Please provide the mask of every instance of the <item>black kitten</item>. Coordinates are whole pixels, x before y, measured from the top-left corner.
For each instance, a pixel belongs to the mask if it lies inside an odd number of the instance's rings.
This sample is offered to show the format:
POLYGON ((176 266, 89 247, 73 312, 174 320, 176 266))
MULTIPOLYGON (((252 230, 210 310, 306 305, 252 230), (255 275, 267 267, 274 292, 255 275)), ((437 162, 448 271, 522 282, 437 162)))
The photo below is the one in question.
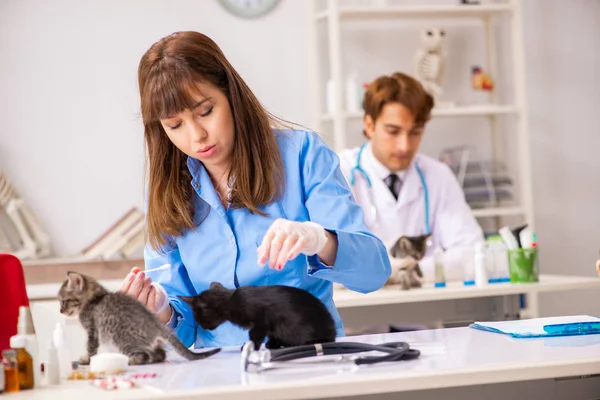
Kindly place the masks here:
POLYGON ((249 330, 249 337, 257 349, 268 336, 267 348, 272 349, 276 348, 335 341, 336 333, 334 320, 325 306, 320 300, 308 292, 298 288, 278 285, 270 286, 247 286, 232 290, 227 289, 217 282, 213 282, 209 289, 194 297, 179 297, 191 306, 196 321, 203 329, 212 330, 227 321, 249 330))

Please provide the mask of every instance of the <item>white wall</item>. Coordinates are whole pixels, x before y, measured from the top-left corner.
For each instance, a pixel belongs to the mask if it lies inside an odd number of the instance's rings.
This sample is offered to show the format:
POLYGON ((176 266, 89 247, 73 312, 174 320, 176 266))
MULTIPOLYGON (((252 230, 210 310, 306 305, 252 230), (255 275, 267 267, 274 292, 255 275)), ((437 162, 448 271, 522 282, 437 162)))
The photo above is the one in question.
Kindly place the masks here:
MULTIPOLYGON (((0 4, 0 165, 40 217, 60 254, 78 252, 134 204, 141 207, 143 150, 136 81, 136 66, 143 52, 157 39, 176 30, 196 29, 213 37, 267 107, 280 116, 307 125, 312 125, 309 86, 306 1, 286 0, 270 15, 257 21, 244 21, 229 15, 213 0, 112 0, 96 1, 58 0, 2 0, 0 4)), ((536 213, 535 220, 539 238, 543 271, 591 275, 599 247, 600 217, 596 199, 600 197, 600 180, 595 176, 600 167, 599 147, 600 119, 600 74, 600 2, 593 0, 526 0, 524 8, 529 102, 536 213)), ((381 73, 410 69, 419 38, 415 29, 426 25, 417 22, 382 24, 365 33, 361 24, 344 26, 344 34, 356 43, 344 48, 346 64, 354 60, 361 78, 367 80, 381 73)), ((446 90, 449 97, 462 102, 479 102, 485 99, 468 89, 468 68, 475 63, 485 64, 482 32, 480 23, 466 21, 459 23, 439 22, 448 28, 449 61, 446 90)), ((423 144, 424 152, 434 155, 446 144, 471 142, 485 155, 489 154, 489 126, 482 118, 466 121, 438 120, 431 123, 423 144)), ((545 296, 542 310, 547 313, 573 310, 576 305, 584 312, 600 314, 600 293, 572 294, 545 296)), ((503 61, 501 82, 510 82, 510 72, 503 61)), ((352 144, 360 140, 360 125, 353 128, 352 144)), ((500 95, 507 102, 512 96, 506 92, 500 95)))
MULTIPOLYGON (((525 28, 527 54, 530 124, 532 138, 535 218, 541 249, 541 267, 545 272, 595 276, 594 265, 600 251, 600 155, 600 90, 600 2, 592 0, 580 0, 567 2, 555 0, 549 2, 525 1, 525 12, 530 22, 525 28)), ((600 292, 587 291, 580 293, 562 293, 540 297, 543 314, 563 314, 571 311, 600 315, 600 292)))
POLYGON ((0 166, 39 216, 58 253, 75 253, 90 243, 133 205, 142 206, 143 143, 136 78, 137 67, 141 54, 155 41, 176 30, 198 30, 212 37, 258 96, 271 111, 303 124, 309 123, 308 93, 305 86, 307 44, 305 38, 305 3, 298 1, 284 1, 268 18, 247 22, 229 15, 216 1, 180 0, 101 0, 89 1, 67 0, 1 0, 0 6, 0 166))

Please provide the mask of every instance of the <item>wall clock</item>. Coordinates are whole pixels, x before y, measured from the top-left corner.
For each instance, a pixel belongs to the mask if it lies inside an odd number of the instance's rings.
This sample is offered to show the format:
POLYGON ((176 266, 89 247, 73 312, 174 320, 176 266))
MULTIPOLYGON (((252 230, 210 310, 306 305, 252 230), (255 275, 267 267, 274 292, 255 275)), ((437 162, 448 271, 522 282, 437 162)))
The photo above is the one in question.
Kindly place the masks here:
POLYGON ((272 11, 278 4, 281 0, 219 0, 219 3, 229 12, 239 17, 248 19, 255 18, 265 15, 272 11))

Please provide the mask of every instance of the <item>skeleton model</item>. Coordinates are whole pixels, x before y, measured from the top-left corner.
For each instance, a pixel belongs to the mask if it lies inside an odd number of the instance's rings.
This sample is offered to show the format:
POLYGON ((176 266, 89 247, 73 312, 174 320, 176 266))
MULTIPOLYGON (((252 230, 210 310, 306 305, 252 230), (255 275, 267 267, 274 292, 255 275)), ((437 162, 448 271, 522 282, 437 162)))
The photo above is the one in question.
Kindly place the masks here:
POLYGON ((22 198, 18 194, 11 184, 7 177, 0 170, 0 208, 3 208, 12 223, 19 237, 19 245, 22 247, 13 253, 17 258, 24 259, 40 258, 50 255, 51 249, 49 236, 43 232, 36 218, 22 198))
POLYGON ((445 36, 445 30, 438 28, 429 28, 422 31, 423 48, 418 51, 416 59, 415 73, 417 78, 421 83, 429 94, 434 98, 435 104, 437 104, 442 93, 441 82, 443 76, 445 56, 442 47, 442 43, 445 36))

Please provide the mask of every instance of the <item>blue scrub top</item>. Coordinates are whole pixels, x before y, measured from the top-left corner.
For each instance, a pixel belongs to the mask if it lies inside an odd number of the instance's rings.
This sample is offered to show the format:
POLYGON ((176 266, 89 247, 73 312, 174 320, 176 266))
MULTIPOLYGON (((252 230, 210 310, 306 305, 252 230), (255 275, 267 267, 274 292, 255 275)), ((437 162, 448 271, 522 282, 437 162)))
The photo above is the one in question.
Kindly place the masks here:
POLYGON ((199 226, 172 240, 174 244, 157 251, 147 245, 144 254, 146 270, 170 263, 171 269, 148 273, 148 277, 164 286, 175 314, 170 323, 175 333, 186 346, 213 347, 240 345, 248 341, 248 332, 227 322, 212 331, 203 330, 195 321, 189 307, 175 296, 194 296, 209 288, 211 282, 216 281, 228 288, 251 285, 285 285, 301 288, 313 294, 325 304, 335 320, 338 337, 344 335, 343 323, 333 301, 333 282, 340 283, 352 290, 365 293, 380 289, 392 272, 387 252, 381 240, 370 233, 364 222, 362 210, 356 203, 339 166, 339 158, 315 132, 292 130, 275 131, 285 170, 285 190, 280 199, 260 209, 268 216, 253 215, 246 209, 224 209, 201 161, 189 157, 187 164, 193 178, 190 183, 195 190, 194 203, 198 221, 209 213, 199 226), (257 265, 257 249, 270 226, 278 217, 294 221, 314 221, 338 236, 338 250, 336 260, 332 268, 322 265, 317 256, 300 255, 287 263, 281 271, 257 265))

